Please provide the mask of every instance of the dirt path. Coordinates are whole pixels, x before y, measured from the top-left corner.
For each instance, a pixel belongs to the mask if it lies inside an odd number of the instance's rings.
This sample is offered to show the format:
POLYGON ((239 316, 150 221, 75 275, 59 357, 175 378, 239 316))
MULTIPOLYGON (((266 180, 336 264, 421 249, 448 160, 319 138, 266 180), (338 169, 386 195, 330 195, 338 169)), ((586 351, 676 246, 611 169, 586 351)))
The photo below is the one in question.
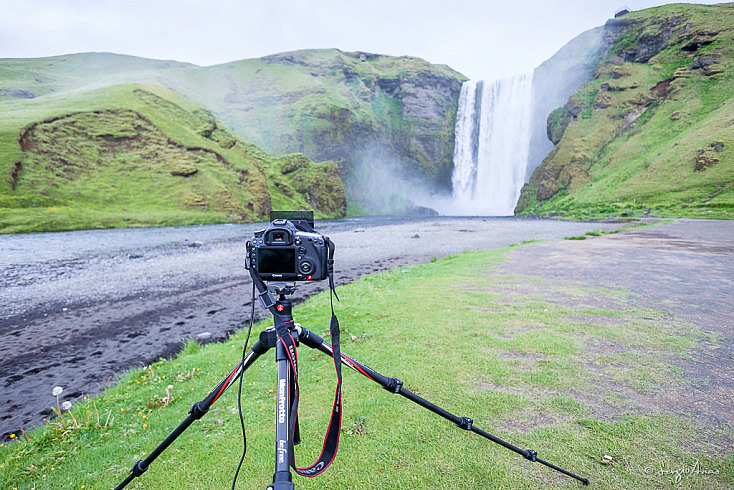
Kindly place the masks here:
MULTIPOLYGON (((495 273, 517 277, 513 284, 533 284, 527 293, 543 296, 550 302, 577 308, 579 299, 558 293, 564 285, 596 291, 617 289, 624 295, 623 306, 630 310, 638 308, 665 312, 670 318, 691 323, 713 340, 703 340, 704 349, 697 350, 691 359, 679 359, 675 362, 682 371, 684 382, 669 387, 656 393, 639 393, 628 391, 621 393, 634 407, 636 412, 670 414, 701 418, 716 426, 734 424, 734 406, 731 401, 734 394, 734 233, 734 221, 694 220, 681 219, 674 222, 576 241, 570 240, 544 242, 514 249, 509 255, 509 260, 498 267, 495 273), (526 276, 541 278, 540 282, 527 281, 526 276)), ((615 416, 614 409, 597 403, 595 410, 600 417, 615 416)), ((610 306, 609 299, 600 294, 595 299, 599 308, 618 308, 620 303, 610 306)))

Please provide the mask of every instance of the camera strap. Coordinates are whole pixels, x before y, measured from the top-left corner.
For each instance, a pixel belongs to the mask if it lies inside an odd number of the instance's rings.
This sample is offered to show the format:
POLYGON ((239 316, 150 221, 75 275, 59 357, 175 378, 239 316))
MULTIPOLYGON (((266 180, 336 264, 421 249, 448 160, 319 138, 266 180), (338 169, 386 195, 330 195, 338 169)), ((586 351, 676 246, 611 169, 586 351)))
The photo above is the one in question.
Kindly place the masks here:
MULTIPOLYGON (((335 245, 328 237, 324 237, 325 241, 328 250, 327 271, 328 269, 329 286, 331 291, 338 301, 340 301, 337 294, 335 290, 335 284, 333 274, 334 259, 335 245)), ((332 312, 332 316, 334 316, 333 301, 331 302, 332 312)), ((331 301, 331 295, 330 298, 331 301)))
MULTIPOLYGON (((330 324, 330 337, 334 364, 337 377, 337 382, 332 413, 325 437, 322 451, 317 461, 308 467, 300 468, 296 466, 294 448, 290 451, 292 468, 301 476, 314 477, 322 473, 335 459, 338 448, 342 414, 341 388, 342 382, 340 340, 340 329, 337 317, 334 312, 332 295, 337 297, 334 284, 333 273, 333 258, 335 245, 325 236, 325 242, 329 252, 328 268, 329 276, 330 299, 332 314, 330 324)), ((294 340, 289 331, 279 336, 285 347, 293 374, 293 387, 291 400, 290 427, 293 442, 299 440, 297 417, 297 411, 299 396, 298 371, 297 353, 294 340)))

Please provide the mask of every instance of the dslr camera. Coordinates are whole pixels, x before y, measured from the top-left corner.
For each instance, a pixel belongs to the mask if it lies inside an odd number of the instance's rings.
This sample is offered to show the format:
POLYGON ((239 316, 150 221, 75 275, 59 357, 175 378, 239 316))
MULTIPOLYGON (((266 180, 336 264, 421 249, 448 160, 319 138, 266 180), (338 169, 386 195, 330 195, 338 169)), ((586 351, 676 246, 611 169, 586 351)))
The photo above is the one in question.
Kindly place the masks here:
POLYGON ((264 281, 315 281, 328 279, 328 267, 329 243, 328 239, 314 230, 313 211, 271 211, 270 216, 271 221, 266 229, 255 232, 254 237, 247 242, 246 268, 254 270, 264 281))

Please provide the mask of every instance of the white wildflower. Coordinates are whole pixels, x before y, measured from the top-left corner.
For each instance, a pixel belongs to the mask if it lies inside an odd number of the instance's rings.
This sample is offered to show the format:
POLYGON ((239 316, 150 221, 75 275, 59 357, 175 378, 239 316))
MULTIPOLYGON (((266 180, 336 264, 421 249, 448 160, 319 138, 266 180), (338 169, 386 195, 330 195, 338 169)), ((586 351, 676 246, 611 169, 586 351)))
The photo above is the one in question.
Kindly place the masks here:
POLYGON ((66 401, 61 404, 61 408, 64 410, 68 410, 71 408, 72 404, 72 402, 70 401, 66 401))
POLYGON ((53 396, 58 396, 63 392, 63 388, 61 386, 57 386, 53 388, 52 393, 53 396))

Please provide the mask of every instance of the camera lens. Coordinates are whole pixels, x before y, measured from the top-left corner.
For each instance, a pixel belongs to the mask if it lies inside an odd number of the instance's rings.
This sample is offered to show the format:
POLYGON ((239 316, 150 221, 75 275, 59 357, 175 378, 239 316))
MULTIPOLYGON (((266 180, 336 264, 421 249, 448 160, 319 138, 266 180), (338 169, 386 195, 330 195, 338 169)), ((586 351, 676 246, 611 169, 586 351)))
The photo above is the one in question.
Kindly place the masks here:
POLYGON ((307 261, 303 261, 299 266, 300 271, 305 274, 307 274, 311 273, 313 269, 313 265, 309 262, 307 261))

